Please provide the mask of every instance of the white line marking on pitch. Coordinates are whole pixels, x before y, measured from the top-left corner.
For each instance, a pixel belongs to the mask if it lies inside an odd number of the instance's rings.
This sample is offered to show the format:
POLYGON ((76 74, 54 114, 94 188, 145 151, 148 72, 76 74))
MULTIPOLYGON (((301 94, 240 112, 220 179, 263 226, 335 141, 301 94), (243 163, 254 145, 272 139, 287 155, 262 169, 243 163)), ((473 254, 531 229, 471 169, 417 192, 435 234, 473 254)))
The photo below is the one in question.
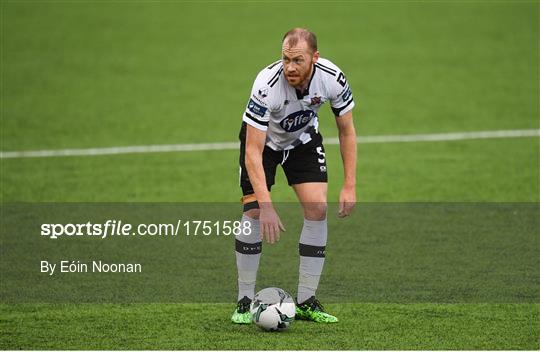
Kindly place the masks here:
MULTIPOLYGON (((238 142, 226 142, 222 143, 208 143, 186 144, 157 145, 114 147, 79 149, 46 150, 24 151, 4 151, 0 152, 0 159, 15 158, 44 157, 79 156, 113 155, 118 154, 147 153, 174 152, 201 151, 220 150, 229 150, 236 149, 240 146, 238 142)), ((529 129, 525 130, 510 130, 463 132, 428 134, 394 135, 364 136, 357 137, 358 144, 379 143, 423 142, 430 142, 453 141, 477 139, 508 138, 535 137, 540 137, 540 129, 529 129)), ((339 140, 335 137, 325 138, 324 144, 331 145, 339 144, 339 140)))

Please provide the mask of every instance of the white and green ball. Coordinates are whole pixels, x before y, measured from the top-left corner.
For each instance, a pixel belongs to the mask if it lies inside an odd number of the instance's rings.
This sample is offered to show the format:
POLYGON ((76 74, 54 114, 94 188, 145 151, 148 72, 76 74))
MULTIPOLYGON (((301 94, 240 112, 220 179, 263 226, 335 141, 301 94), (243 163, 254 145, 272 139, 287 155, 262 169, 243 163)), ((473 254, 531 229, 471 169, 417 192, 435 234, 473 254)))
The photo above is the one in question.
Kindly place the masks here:
POLYGON ((295 304, 293 299, 290 294, 280 288, 270 287, 260 291, 255 295, 251 305, 252 321, 261 328, 268 331, 281 331, 287 329, 290 324, 294 319, 295 315, 295 304))

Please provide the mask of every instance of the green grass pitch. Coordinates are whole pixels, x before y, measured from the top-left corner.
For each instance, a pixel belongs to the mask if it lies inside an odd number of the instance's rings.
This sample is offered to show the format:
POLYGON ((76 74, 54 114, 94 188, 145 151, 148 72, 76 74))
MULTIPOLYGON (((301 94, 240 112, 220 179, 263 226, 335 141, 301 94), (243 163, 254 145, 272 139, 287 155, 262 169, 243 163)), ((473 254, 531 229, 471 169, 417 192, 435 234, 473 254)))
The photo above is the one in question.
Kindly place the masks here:
MULTIPOLYGON (((346 73, 358 106, 353 110, 359 135, 407 134, 539 128, 539 5, 538 1, 298 2, 104 2, 2 1, 1 7, 1 151, 10 151, 162 144, 227 142, 236 140, 242 113, 256 72, 279 57, 281 35, 294 26, 306 26, 318 34, 320 55, 334 61, 346 73)), ((493 244, 475 238, 472 253, 484 244, 489 254, 466 264, 492 280, 475 278, 439 283, 440 294, 423 299, 423 288, 410 284, 438 275, 437 256, 427 256, 421 268, 401 273, 400 259, 416 252, 399 252, 407 247, 407 237, 399 237, 387 248, 394 255, 382 277, 375 262, 385 255, 374 233, 362 237, 365 253, 339 242, 339 237, 330 233, 329 245, 341 251, 328 256, 325 269, 328 284, 340 277, 357 293, 342 301, 322 277, 321 299, 341 320, 331 327, 297 321, 283 334, 262 333, 255 326, 236 326, 228 322, 234 306, 234 282, 226 282, 220 300, 122 304, 72 303, 13 303, 2 299, 0 306, 0 348, 5 349, 514 349, 540 349, 538 240, 530 236, 515 244, 513 236, 493 244), (389 290, 396 285, 408 286, 410 300, 397 299, 389 290), (467 283, 488 282, 489 286, 473 288, 479 299, 467 295, 467 283), (363 266, 348 268, 346 258, 364 259, 363 266)), ((540 143, 536 137, 420 143, 359 144, 358 151, 358 197, 360 202, 500 202, 537 204, 540 199, 540 143)), ((237 151, 219 151, 80 157, 1 159, 1 202, 238 202, 237 151)), ((262 265, 283 262, 296 273, 295 247, 298 234, 290 231, 278 246, 266 249, 262 265)), ((338 146, 327 146, 330 202, 337 201, 342 173, 338 146)), ((224 277, 234 276, 233 244, 223 241, 216 244, 222 263, 224 277)), ((279 203, 296 200, 280 172, 272 196, 279 203)), ((320 116, 321 131, 326 138, 337 135, 329 107, 320 116)), ((261 267, 261 285, 274 285, 271 268, 261 267)), ((198 293, 204 278, 184 282, 183 289, 198 293)), ((459 247, 446 241, 438 249, 443 253, 459 247)), ((10 243, 2 232, 2 251, 10 243)), ((453 275, 460 279, 459 265, 453 275)))

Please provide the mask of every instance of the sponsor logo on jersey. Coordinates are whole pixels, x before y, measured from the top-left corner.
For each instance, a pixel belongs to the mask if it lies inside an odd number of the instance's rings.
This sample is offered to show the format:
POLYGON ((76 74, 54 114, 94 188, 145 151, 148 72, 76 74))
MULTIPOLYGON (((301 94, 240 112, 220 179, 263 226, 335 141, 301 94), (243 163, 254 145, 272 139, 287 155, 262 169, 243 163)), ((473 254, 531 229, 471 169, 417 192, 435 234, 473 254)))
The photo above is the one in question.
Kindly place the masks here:
POLYGON ((348 87, 344 93, 343 92, 342 98, 344 102, 348 101, 352 94, 350 87, 348 87))
POLYGON ((267 97, 268 95, 268 88, 263 88, 258 90, 258 95, 263 98, 267 97))
POLYGON ((252 94, 252 98, 258 102, 264 105, 266 103, 263 100, 256 95, 254 94, 252 94))
POLYGON ((302 110, 291 114, 284 118, 280 123, 280 125, 285 131, 290 132, 298 131, 307 125, 316 114, 314 111, 308 110, 302 110))
POLYGON ((251 98, 248 104, 248 110, 252 112, 252 113, 261 117, 265 117, 264 116, 267 110, 267 108, 262 106, 257 103, 252 99, 251 98))

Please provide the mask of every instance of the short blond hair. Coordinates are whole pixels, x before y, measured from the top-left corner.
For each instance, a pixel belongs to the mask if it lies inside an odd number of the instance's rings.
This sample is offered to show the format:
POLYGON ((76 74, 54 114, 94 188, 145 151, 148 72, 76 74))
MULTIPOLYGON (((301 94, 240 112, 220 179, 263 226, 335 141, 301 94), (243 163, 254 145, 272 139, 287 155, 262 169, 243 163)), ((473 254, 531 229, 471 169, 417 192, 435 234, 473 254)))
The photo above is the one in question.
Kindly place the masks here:
POLYGON ((297 46, 298 42, 302 40, 306 42, 308 46, 314 54, 317 50, 317 39, 315 34, 308 29, 304 28, 297 27, 290 30, 284 35, 282 43, 285 43, 286 40, 290 47, 297 46))

